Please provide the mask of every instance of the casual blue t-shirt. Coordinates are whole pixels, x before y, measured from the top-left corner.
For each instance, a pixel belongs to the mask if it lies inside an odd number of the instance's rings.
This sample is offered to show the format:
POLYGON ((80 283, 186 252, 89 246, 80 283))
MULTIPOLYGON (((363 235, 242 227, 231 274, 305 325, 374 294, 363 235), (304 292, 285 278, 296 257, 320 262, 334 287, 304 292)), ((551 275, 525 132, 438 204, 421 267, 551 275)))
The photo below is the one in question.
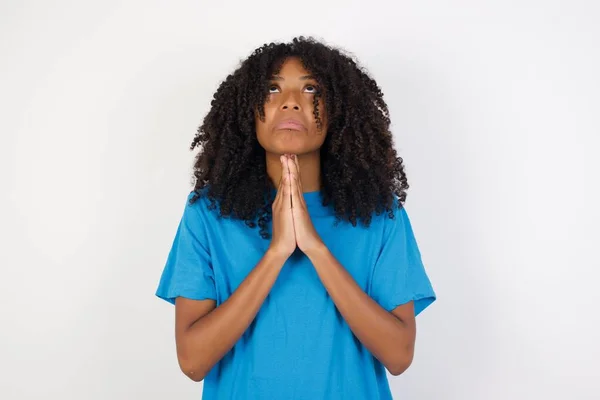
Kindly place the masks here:
MULTIPOLYGON (((276 281, 254 320, 232 349, 214 366, 204 380, 203 400, 255 399, 308 399, 313 400, 392 399, 385 368, 354 335, 326 291, 309 259, 297 249, 284 265, 276 281)), ((413 299, 416 315, 433 302, 436 296, 425 270, 409 219, 404 208, 395 208, 395 219, 391 220, 386 212, 373 216, 370 227, 342 222, 334 226, 335 218, 332 206, 322 207, 319 191, 304 193, 305 202, 316 230, 330 251, 353 277, 359 286, 379 304, 388 311, 413 299)), ((218 218, 218 209, 208 210, 210 201, 204 196, 191 205, 187 201, 155 295, 172 303, 179 296, 197 300, 214 299, 219 306, 232 294, 266 252, 270 241, 260 237, 258 227, 250 228, 242 221, 229 218, 218 218)))

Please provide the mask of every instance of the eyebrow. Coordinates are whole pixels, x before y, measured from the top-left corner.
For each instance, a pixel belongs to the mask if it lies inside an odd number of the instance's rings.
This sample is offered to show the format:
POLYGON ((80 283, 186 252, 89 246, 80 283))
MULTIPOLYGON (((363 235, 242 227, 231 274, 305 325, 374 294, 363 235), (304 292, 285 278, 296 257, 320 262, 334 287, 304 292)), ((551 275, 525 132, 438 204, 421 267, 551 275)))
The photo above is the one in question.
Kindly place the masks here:
MULTIPOLYGON (((311 80, 316 80, 316 78, 312 75, 304 75, 306 76, 302 76, 298 79, 303 80, 308 80, 313 79, 311 80)), ((278 75, 273 75, 271 78, 271 80, 281 81, 285 80, 284 78, 278 75)))

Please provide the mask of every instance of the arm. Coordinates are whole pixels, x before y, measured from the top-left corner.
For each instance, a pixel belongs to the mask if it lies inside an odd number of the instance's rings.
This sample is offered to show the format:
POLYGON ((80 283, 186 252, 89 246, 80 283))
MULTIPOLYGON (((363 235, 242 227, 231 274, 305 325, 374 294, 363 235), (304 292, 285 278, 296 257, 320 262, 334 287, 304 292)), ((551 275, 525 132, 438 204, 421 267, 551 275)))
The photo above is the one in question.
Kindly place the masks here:
MULTIPOLYGON (((333 301, 354 334, 367 349, 394 375, 398 375, 405 371, 412 363, 416 331, 414 302, 408 301, 389 312, 381 306, 361 289, 352 277, 330 252, 317 233, 311 220, 304 200, 301 179, 299 179, 299 165, 296 156, 288 164, 292 183, 291 194, 297 244, 310 260, 315 268, 318 275, 333 301)), ((396 253, 394 246, 386 246, 385 254, 396 253)))
POLYGON ((414 306, 412 301, 397 307, 390 312, 384 309, 360 288, 352 277, 330 252, 324 244, 306 253, 314 266, 323 284, 340 312, 352 331, 359 340, 377 359, 381 361, 392 375, 398 375, 405 371, 412 363, 416 333, 414 306))
MULTIPOLYGON (((214 300, 193 300, 175 295, 176 319, 176 343, 179 365, 183 372, 194 381, 201 381, 217 362, 230 350, 243 334, 255 317, 277 278, 285 262, 296 248, 296 243, 291 208, 289 170, 283 165, 284 157, 280 156, 283 174, 272 207, 273 217, 271 242, 268 249, 258 263, 229 298, 216 308, 214 300)), ((183 218, 176 241, 178 246, 172 252, 174 261, 179 251, 185 254, 191 253, 191 258, 199 260, 193 266, 209 264, 209 256, 202 243, 204 239, 197 238, 204 230, 188 226, 192 218, 183 218)), ((191 274, 181 274, 179 278, 187 288, 202 286, 209 289, 214 283, 199 280, 202 276, 212 275, 212 271, 200 270, 191 274)), ((173 263, 171 267, 177 271, 183 271, 194 268, 189 265, 175 268, 178 264, 173 263)), ((166 275, 165 282, 172 280, 172 276, 166 275)), ((164 290, 163 297, 168 297, 169 290, 164 290)), ((207 291, 209 295, 215 296, 214 291, 207 291)))
POLYGON ((183 372, 194 381, 201 381, 214 365, 230 350, 245 331, 255 317, 274 283, 287 257, 273 250, 268 250, 256 266, 228 299, 215 309, 215 300, 192 300, 181 297, 176 298, 176 342, 178 362, 183 372))

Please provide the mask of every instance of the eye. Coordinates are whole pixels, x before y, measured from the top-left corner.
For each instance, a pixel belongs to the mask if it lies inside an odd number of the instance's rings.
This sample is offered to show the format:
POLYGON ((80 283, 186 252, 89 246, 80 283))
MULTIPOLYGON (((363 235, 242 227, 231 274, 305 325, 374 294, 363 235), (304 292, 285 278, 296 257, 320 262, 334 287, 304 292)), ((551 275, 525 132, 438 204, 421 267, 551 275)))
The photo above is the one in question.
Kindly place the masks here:
POLYGON ((319 89, 317 85, 308 85, 304 88, 310 92, 308 93, 310 93, 314 94, 319 93, 319 89))
POLYGON ((270 85, 269 86, 269 91, 270 95, 272 93, 277 93, 275 92, 279 91, 279 87, 276 85, 272 85, 274 84, 270 85))

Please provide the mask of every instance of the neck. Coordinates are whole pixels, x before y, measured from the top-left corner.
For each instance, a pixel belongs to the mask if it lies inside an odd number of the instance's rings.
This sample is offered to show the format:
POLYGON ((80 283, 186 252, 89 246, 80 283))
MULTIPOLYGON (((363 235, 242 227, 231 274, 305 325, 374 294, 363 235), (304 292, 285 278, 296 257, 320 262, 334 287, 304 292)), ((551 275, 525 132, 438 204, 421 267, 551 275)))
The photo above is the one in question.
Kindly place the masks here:
MULTIPOLYGON (((320 177, 321 173, 320 162, 320 154, 318 150, 317 151, 305 154, 297 154, 298 161, 303 192, 311 192, 320 190, 320 177)), ((272 153, 266 153, 266 166, 268 175, 275 188, 277 188, 281 178, 282 169, 280 159, 279 160, 280 154, 272 153)))

